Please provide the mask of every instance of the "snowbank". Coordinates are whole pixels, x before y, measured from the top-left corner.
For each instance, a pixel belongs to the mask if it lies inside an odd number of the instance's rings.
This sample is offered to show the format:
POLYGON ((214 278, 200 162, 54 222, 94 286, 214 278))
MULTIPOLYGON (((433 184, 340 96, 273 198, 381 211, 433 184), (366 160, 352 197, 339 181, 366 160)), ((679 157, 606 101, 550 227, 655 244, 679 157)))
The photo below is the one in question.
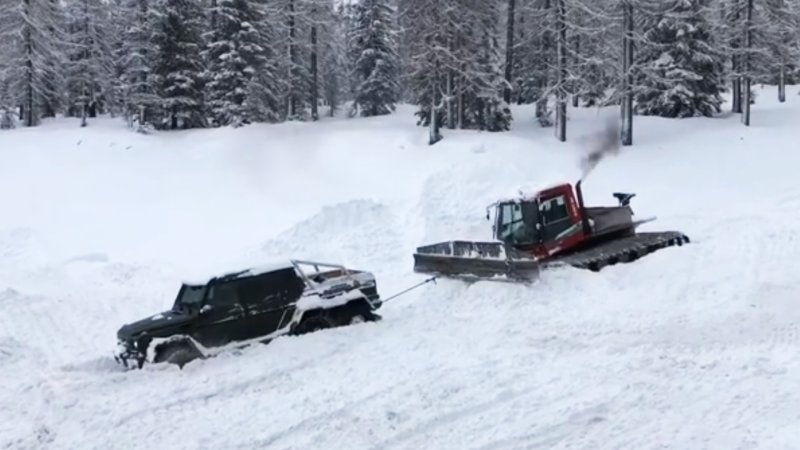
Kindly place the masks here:
POLYGON ((439 280, 384 305, 383 320, 233 350, 183 368, 150 366, 141 371, 121 372, 111 360, 115 332, 121 324, 151 315, 170 305, 185 274, 249 267, 282 256, 338 263, 375 272, 384 297, 424 279, 411 272, 414 247, 453 238, 488 239, 485 205, 525 188, 579 179, 583 152, 579 136, 593 136, 605 123, 595 110, 576 110, 569 121, 570 142, 557 143, 549 130, 536 130, 531 107, 516 109, 515 131, 500 134, 444 131, 445 140, 430 148, 407 107, 388 117, 146 135, 130 134, 116 121, 96 120, 86 128, 58 119, 41 127, 0 133, 0 326, 0 448, 462 448, 731 448, 785 448, 794 443, 800 410, 800 312, 795 303, 800 287, 799 185, 796 181, 799 102, 776 103, 764 90, 753 112, 753 126, 745 129, 735 116, 677 121, 637 117, 633 144, 600 164, 583 183, 587 204, 613 204, 612 191, 637 192, 632 204, 638 217, 659 216, 644 229, 678 229, 692 237, 692 245, 662 250, 633 264, 614 266, 597 273, 567 269, 551 271, 533 286, 439 280))

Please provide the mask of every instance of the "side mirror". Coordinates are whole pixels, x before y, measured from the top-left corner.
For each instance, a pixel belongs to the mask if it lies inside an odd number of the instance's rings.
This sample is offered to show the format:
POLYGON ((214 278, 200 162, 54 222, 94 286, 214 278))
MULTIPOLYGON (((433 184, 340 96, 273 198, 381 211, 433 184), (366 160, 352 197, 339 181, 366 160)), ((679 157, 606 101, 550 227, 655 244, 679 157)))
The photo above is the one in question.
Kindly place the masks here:
POLYGON ((200 310, 199 311, 200 314, 205 314, 212 310, 213 308, 213 306, 209 304, 205 304, 207 305, 202 306, 200 310))

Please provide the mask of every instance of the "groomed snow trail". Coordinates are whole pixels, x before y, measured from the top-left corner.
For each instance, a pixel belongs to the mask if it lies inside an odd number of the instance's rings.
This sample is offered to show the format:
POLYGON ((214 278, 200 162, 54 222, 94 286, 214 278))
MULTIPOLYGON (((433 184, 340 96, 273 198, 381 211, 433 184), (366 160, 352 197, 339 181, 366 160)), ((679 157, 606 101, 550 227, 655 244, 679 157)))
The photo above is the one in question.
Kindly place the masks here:
MULTIPOLYGON (((384 297, 425 278, 410 271, 415 246, 452 238, 489 239, 492 232, 484 217, 486 204, 519 190, 577 178, 580 147, 556 142, 546 130, 493 134, 445 131, 446 139, 432 149, 424 145, 424 130, 414 127, 409 108, 384 118, 215 130, 142 137, 101 122, 82 130, 55 121, 46 134, 20 129, 0 136, 0 159, 0 199, 9 207, 0 234, 0 449, 212 448, 240 449, 375 449, 702 448, 771 449, 796 447, 800 416, 800 311, 795 304, 800 285, 799 185, 794 176, 800 104, 772 102, 764 90, 748 130, 733 117, 676 121, 637 117, 635 146, 602 163, 583 184, 589 204, 613 204, 612 191, 637 192, 632 203, 638 217, 659 216, 644 228, 686 231, 693 243, 595 273, 571 269, 553 270, 532 286, 439 280, 385 305, 382 321, 293 337, 229 352, 184 367, 152 366, 124 373, 109 358, 118 326, 169 307, 180 280, 217 268, 233 268, 283 255, 341 263, 375 272, 384 297), (37 148, 49 142, 83 142, 70 154, 37 148), (29 194, 9 194, 22 180, 36 181, 29 194), (81 183, 54 166, 81 169, 81 183)), ((602 122, 593 110, 575 112, 569 128, 588 135, 602 122)), ((517 128, 531 111, 517 111, 517 128)))

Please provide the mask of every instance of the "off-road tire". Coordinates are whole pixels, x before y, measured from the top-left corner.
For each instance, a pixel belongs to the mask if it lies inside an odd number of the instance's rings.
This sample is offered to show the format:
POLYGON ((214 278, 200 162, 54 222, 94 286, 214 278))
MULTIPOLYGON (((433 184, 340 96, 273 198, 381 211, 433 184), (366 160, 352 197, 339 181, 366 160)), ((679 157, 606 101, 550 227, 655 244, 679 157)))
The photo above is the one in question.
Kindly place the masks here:
POLYGON ((187 364, 193 360, 201 358, 201 354, 191 342, 187 341, 178 341, 175 342, 164 344, 157 350, 157 354, 154 361, 157 363, 164 362, 177 365, 181 369, 187 364))
POLYGON ((304 319, 297 325, 293 331, 293 334, 300 335, 310 333, 328 328, 333 328, 337 326, 333 319, 326 314, 316 314, 310 317, 304 319))
POLYGON ((347 325, 351 325, 369 322, 375 322, 381 319, 382 317, 370 311, 360 312, 348 315, 347 320, 342 324, 347 325))

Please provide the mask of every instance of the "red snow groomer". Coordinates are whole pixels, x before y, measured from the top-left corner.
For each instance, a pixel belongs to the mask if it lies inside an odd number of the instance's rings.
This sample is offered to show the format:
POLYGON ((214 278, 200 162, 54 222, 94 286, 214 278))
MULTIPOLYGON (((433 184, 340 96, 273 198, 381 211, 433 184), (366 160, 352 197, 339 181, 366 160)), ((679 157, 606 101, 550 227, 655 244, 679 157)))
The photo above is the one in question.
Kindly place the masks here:
POLYGON ((493 242, 449 241, 418 247, 414 255, 414 271, 446 277, 523 281, 529 281, 537 277, 541 268, 566 265, 597 271, 608 265, 631 262, 657 250, 690 242, 689 238, 679 231, 636 232, 637 226, 655 219, 634 220, 630 200, 636 194, 614 193, 619 206, 584 206, 580 180, 575 184, 575 190, 567 183, 544 189, 531 196, 497 202, 487 207, 487 220, 491 220, 491 210, 494 209, 493 242))

